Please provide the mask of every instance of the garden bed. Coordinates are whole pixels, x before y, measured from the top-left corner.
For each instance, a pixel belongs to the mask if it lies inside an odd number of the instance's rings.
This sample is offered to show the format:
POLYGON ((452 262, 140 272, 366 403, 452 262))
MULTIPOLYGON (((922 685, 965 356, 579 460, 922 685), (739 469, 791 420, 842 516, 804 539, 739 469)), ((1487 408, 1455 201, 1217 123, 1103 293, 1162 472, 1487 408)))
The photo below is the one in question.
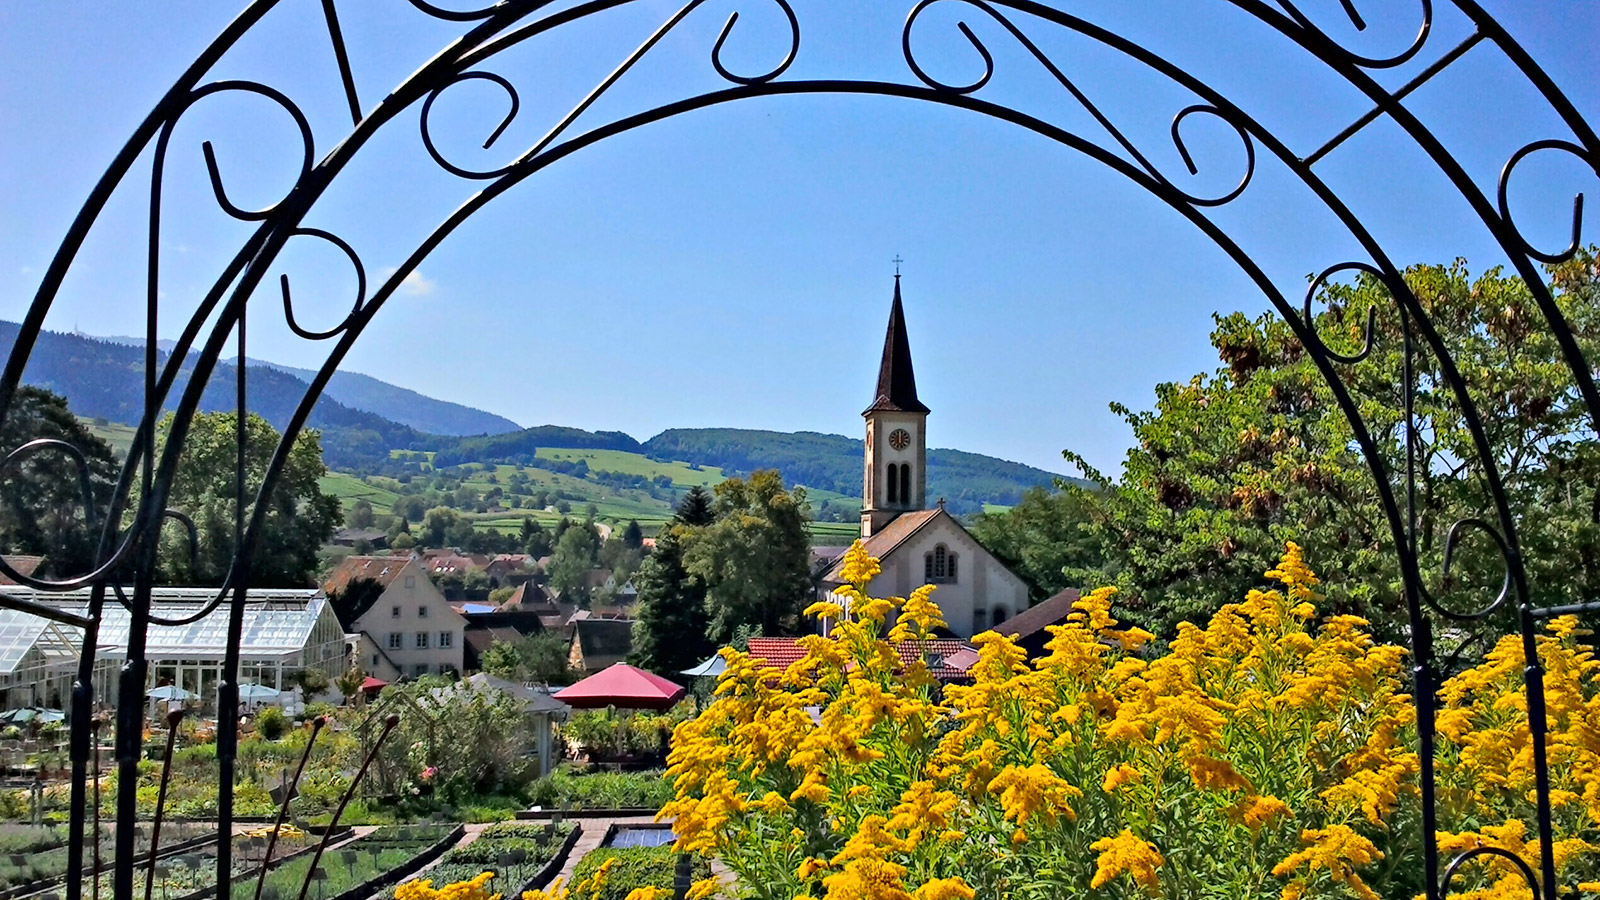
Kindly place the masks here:
MULTIPOLYGON (((422 874, 422 879, 438 886, 469 880, 487 871, 495 874, 490 890, 514 898, 542 878, 547 882, 560 868, 575 841, 579 830, 576 826, 536 825, 508 821, 489 826, 473 842, 445 853, 438 864, 422 874)), ((383 900, 392 900, 395 891, 391 888, 380 895, 383 900)))
POLYGON ((574 819, 611 818, 646 818, 655 816, 660 809, 652 807, 622 807, 624 808, 560 809, 531 809, 518 811, 515 815, 516 819, 526 821, 536 821, 557 820, 567 818, 574 819))
MULTIPOLYGON (((246 833, 233 835, 234 867, 231 877, 237 894, 238 885, 247 883, 253 886, 264 864, 269 871, 292 861, 312 854, 321 840, 321 835, 303 831, 287 822, 273 847, 273 858, 265 860, 266 836, 260 837, 261 843, 253 847, 245 842, 251 840, 246 833)), ((202 900, 216 894, 215 849, 197 858, 184 852, 163 853, 157 868, 164 869, 166 874, 157 881, 163 896, 172 900, 202 900), (174 868, 173 862, 185 863, 174 868)), ((100 875, 102 896, 109 896, 111 892, 109 866, 104 866, 100 875)), ((135 894, 142 893, 148 870, 142 867, 135 870, 135 894)), ((334 840, 344 839, 350 832, 349 827, 341 827, 334 832, 334 840)))
MULTIPOLYGON (((20 826, 0 825, 0 900, 29 896, 59 886, 67 875, 67 826, 20 826)), ((214 842, 215 835, 199 829, 170 825, 163 828, 163 859, 214 842)), ((114 852, 114 829, 104 827, 99 836, 102 860, 110 860, 114 852)), ((140 853, 147 853, 148 828, 141 828, 138 837, 140 853)), ((91 866, 93 858, 92 844, 84 847, 84 866, 91 866)), ((103 861, 101 871, 109 870, 111 864, 103 861)))
MULTIPOLYGON (((333 900, 359 900, 402 880, 436 858, 461 837, 464 828, 456 826, 385 826, 348 844, 325 852, 318 867, 325 874, 308 896, 333 900)), ((308 856, 278 865, 269 872, 262 897, 298 897, 300 888, 309 872, 312 860, 308 856)), ((247 883, 235 882, 233 900, 251 900, 254 896, 254 878, 247 883)))
MULTIPOLYGON (((658 847, 609 848, 602 847, 587 853, 574 869, 573 880, 575 884, 590 878, 608 860, 615 860, 602 888, 588 900, 624 900, 635 889, 653 887, 669 892, 673 891, 677 867, 682 856, 669 846, 658 847)), ((698 855, 689 855, 691 881, 699 881, 711 875, 709 861, 698 855)))

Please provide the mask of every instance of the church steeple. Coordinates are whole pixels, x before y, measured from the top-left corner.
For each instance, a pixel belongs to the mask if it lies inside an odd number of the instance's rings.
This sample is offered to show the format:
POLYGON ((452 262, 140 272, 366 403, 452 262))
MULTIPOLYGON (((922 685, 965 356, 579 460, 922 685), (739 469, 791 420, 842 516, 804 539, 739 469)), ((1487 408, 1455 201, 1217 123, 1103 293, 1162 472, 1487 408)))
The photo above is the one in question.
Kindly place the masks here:
POLYGON ((931 410, 918 399, 900 287, 900 277, 897 271, 892 302, 874 402, 863 414, 866 424, 863 507, 861 517, 861 534, 864 539, 879 531, 902 513, 926 508, 926 418, 931 410))
POLYGON ((897 272, 895 279, 894 293, 877 383, 876 396, 864 415, 879 411, 913 412, 927 414, 930 410, 918 399, 901 295, 900 276, 897 272))

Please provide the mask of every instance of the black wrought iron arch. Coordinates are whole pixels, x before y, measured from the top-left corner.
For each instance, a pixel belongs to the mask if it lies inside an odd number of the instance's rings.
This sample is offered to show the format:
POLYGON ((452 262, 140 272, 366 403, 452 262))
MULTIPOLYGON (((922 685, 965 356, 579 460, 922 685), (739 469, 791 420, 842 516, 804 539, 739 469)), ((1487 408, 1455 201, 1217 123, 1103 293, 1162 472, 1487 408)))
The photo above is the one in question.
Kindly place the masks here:
MULTIPOLYGON (((730 16, 711 49, 712 68, 733 86, 667 103, 564 138, 566 132, 612 84, 705 0, 689 0, 535 145, 507 166, 479 172, 451 163, 437 149, 429 129, 431 105, 448 88, 467 80, 488 80, 506 91, 512 109, 483 145, 492 146, 519 111, 517 88, 505 76, 475 68, 521 42, 636 0, 590 0, 524 23, 553 0, 510 0, 472 11, 450 12, 417 0, 411 5, 436 18, 474 25, 363 115, 333 1, 323 0, 323 11, 353 123, 352 131, 315 164, 310 128, 292 100, 267 85, 242 81, 200 83, 210 69, 277 1, 255 0, 182 75, 124 147, 82 207, 43 280, 0 379, 0 416, 8 410, 24 366, 57 291, 101 209, 152 140, 158 141, 152 180, 146 408, 103 526, 99 562, 90 573, 54 581, 18 578, 45 591, 93 586, 88 613, 69 619, 85 628, 85 653, 74 697, 73 773, 74 831, 81 836, 96 629, 108 588, 133 612, 137 643, 149 624, 153 552, 188 425, 231 337, 238 339, 237 399, 246 410, 244 309, 283 248, 296 236, 330 241, 351 258, 359 289, 350 313, 332 329, 314 332, 296 323, 288 277, 280 279, 286 321, 300 338, 335 341, 279 442, 245 521, 244 425, 239 423, 239 490, 233 567, 204 614, 228 603, 232 658, 223 664, 222 708, 237 700, 237 646, 247 588, 250 550, 264 523, 267 497, 316 401, 354 342, 407 276, 467 218, 532 175, 597 142, 679 115, 745 99, 813 94, 850 94, 917 100, 959 108, 1029 129, 1103 165, 1165 202, 1212 240, 1256 283, 1309 351, 1349 422, 1373 474, 1389 524, 1411 615, 1421 757, 1428 895, 1436 899, 1448 892, 1449 877, 1468 857, 1457 857, 1441 882, 1433 798, 1433 710, 1438 677, 1428 611, 1463 621, 1515 601, 1528 664, 1526 682, 1531 728, 1543 736, 1543 680, 1534 646, 1536 623, 1552 614, 1600 610, 1597 602, 1541 611, 1531 606, 1514 516, 1473 399, 1446 346, 1394 263, 1341 197, 1313 171, 1317 162, 1368 123, 1385 115, 1402 126, 1452 182, 1517 267, 1558 341, 1593 422, 1600 416, 1600 399, 1586 361, 1535 264, 1568 258, 1578 251, 1583 198, 1575 203, 1572 247, 1554 255, 1534 248, 1511 219, 1506 190, 1516 166, 1530 154, 1556 149, 1579 157, 1600 175, 1600 141, 1550 79, 1474 1, 1450 0, 1474 24, 1473 34, 1397 92, 1380 88, 1369 71, 1403 65, 1419 55, 1433 31, 1434 2, 1418 0, 1423 22, 1415 40, 1400 54, 1382 58, 1361 57, 1328 36, 1289 0, 1228 0, 1287 38, 1373 100, 1375 109, 1314 153, 1301 156, 1228 98, 1176 64, 1123 36, 1035 0, 950 0, 983 13, 1028 52, 1112 136, 1111 148, 1028 114, 976 97, 995 72, 994 56, 966 21, 957 26, 984 63, 984 75, 969 84, 946 84, 929 75, 913 48, 913 28, 922 12, 942 0, 919 0, 909 12, 901 37, 905 62, 920 83, 838 80, 780 80, 800 51, 800 23, 786 0, 774 0, 792 28, 789 49, 775 69, 752 76, 731 72, 720 57, 739 16, 730 16), (1505 563, 1503 587, 1488 607, 1463 614, 1444 608, 1428 593, 1416 549, 1417 521, 1412 509, 1416 459, 1402 473, 1390 472, 1340 373, 1373 351, 1370 311, 1366 346, 1351 355, 1330 349, 1313 326, 1312 300, 1328 279, 1344 271, 1364 272, 1384 283, 1400 310, 1407 357, 1406 426, 1414 426, 1409 368, 1413 336, 1439 363, 1471 434, 1494 509, 1494 523, 1472 519, 1454 524, 1445 542, 1445 569, 1461 535, 1475 527, 1492 537, 1505 563), (231 204, 208 143, 205 160, 218 206, 235 219, 261 222, 196 306, 164 371, 158 368, 154 347, 163 148, 182 113, 205 96, 227 92, 259 93, 281 106, 301 131, 306 149, 300 175, 279 202, 255 212, 231 204), (335 234, 301 225, 319 198, 373 135, 419 101, 422 144, 442 170, 488 184, 445 219, 369 297, 359 254, 335 234), (1187 193, 1118 129, 1005 12, 1025 15, 1095 40, 1187 90, 1199 101, 1177 112, 1170 129, 1174 147, 1192 176, 1199 171, 1180 130, 1192 115, 1214 116, 1237 131, 1245 152, 1245 172, 1235 189, 1213 198, 1187 193), (1485 40, 1496 45, 1530 78, 1582 144, 1555 137, 1525 145, 1508 161, 1493 205, 1448 150, 1403 104, 1404 97, 1485 40), (1333 214, 1369 257, 1333 265, 1314 281, 1302 304, 1291 303, 1236 240, 1205 213, 1245 194, 1256 172, 1258 143, 1333 214), (206 321, 216 322, 201 346, 158 462, 155 451, 155 421, 206 321), (128 599, 120 583, 131 563, 135 592, 128 599), (138 505, 127 510, 136 478, 141 486, 138 505)), ((145 672, 142 647, 130 646, 121 686, 117 760, 123 778, 134 776, 145 672)), ((1547 766, 1542 739, 1535 740, 1542 870, 1528 881, 1535 897, 1556 898, 1547 766)), ((219 728, 219 829, 230 826, 235 733, 219 728)), ((118 829, 117 900, 132 893, 132 828, 118 829)), ((57 608, 0 596, 0 604, 61 618, 57 608)), ((218 891, 230 889, 226 841, 218 850, 218 891)), ((135 820, 134 792, 120 792, 118 821, 135 820)), ((1342 0, 1351 23, 1365 27, 1351 0, 1342 0)), ((77 898, 78 879, 68 881, 69 900, 77 898)), ((81 847, 70 865, 81 867, 81 847)))

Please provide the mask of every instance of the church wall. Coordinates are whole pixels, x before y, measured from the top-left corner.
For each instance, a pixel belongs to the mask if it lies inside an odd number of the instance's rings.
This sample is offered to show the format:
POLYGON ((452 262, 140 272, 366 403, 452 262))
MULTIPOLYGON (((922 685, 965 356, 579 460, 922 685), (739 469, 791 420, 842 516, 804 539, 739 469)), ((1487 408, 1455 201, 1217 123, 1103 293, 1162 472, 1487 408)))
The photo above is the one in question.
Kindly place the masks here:
MULTIPOLYGON (((882 571, 869 587, 869 594, 874 597, 906 596, 925 583, 924 555, 942 543, 958 556, 957 581, 938 585, 933 595, 953 633, 966 639, 993 626, 992 615, 996 607, 1004 607, 1007 620, 1029 607, 1027 586, 986 551, 952 519, 941 517, 931 522, 880 562, 882 571), (983 626, 974 630, 974 609, 984 609, 983 626)), ((830 599, 840 603, 843 599, 831 594, 830 599)))

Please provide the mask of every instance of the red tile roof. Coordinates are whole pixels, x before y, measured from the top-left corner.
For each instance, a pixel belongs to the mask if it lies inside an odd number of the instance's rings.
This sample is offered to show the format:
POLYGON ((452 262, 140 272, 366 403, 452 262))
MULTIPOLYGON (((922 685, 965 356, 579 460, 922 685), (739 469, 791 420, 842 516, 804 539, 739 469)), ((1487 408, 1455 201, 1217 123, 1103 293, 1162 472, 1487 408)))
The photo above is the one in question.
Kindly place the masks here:
MULTIPOLYGON (((977 659, 975 649, 965 641, 949 639, 934 639, 917 641, 904 641, 893 645, 904 666, 908 666, 917 660, 930 658, 930 671, 941 680, 952 680, 965 677, 967 669, 977 659)), ((753 657, 765 660, 770 668, 785 669, 805 656, 805 651, 799 644, 799 638, 752 638, 749 642, 749 653, 753 657)))
MULTIPOLYGON (((21 575, 27 577, 32 577, 43 561, 43 556, 21 555, 8 555, 4 557, 7 564, 21 575)), ((7 585, 16 584, 9 576, 0 573, 0 584, 7 585)))
POLYGON ((389 556, 349 556, 332 571, 323 582, 323 591, 328 594, 342 593, 354 580, 373 580, 386 589, 408 564, 410 560, 389 556))
POLYGON ((527 582, 517 587, 511 597, 498 608, 503 611, 519 610, 537 613, 541 615, 551 615, 557 613, 559 609, 549 596, 545 589, 531 582, 527 582))

